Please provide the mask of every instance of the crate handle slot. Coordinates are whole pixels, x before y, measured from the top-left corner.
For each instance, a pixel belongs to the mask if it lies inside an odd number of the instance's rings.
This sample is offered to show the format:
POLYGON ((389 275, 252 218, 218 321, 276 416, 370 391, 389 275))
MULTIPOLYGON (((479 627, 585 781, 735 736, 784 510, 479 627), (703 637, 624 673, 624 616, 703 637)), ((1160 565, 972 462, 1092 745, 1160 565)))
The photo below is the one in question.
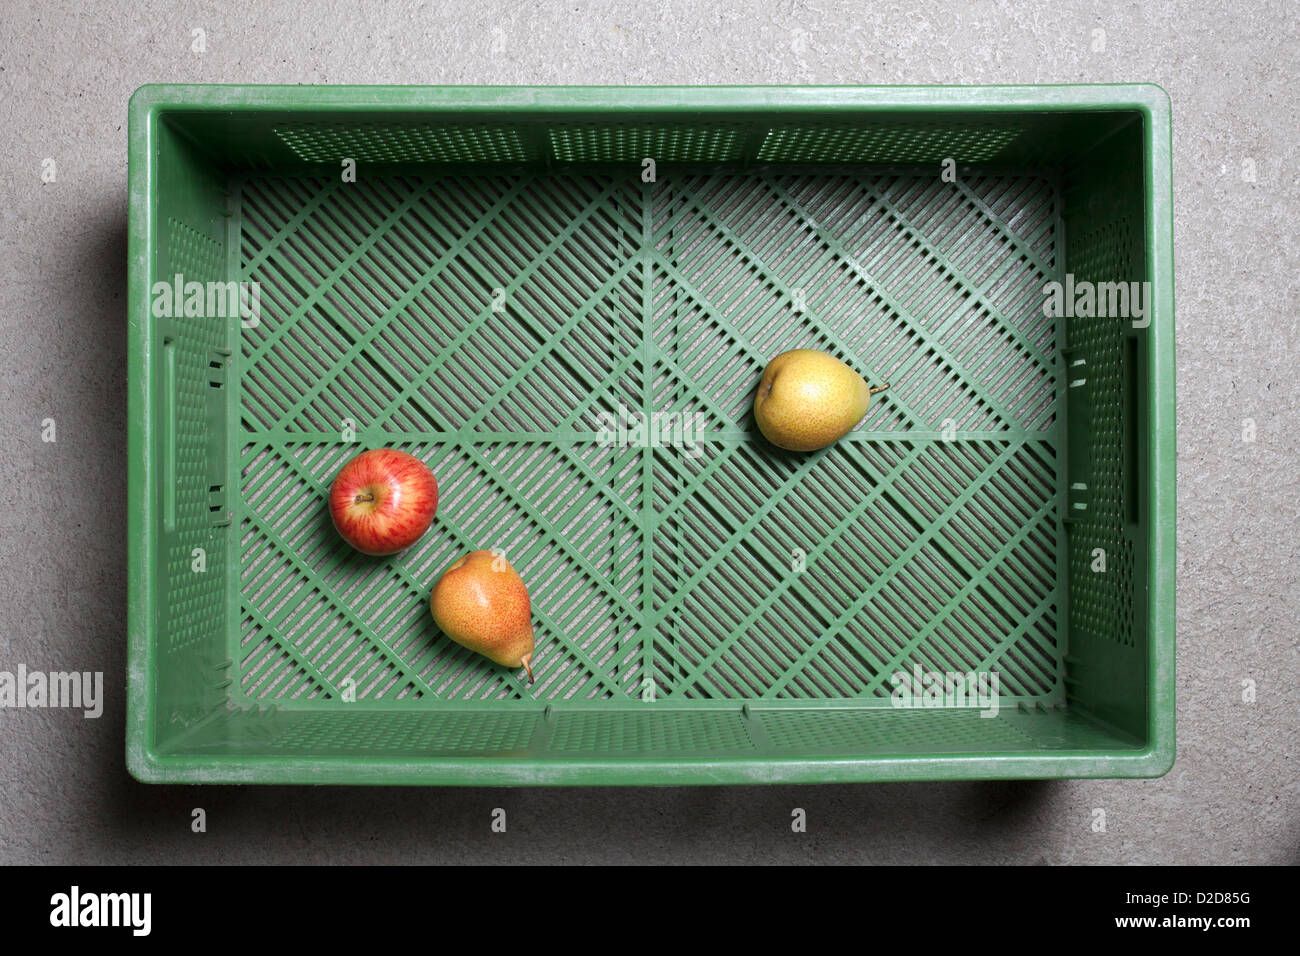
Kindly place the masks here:
POLYGON ((1130 525, 1140 525, 1140 507, 1139 456, 1138 452, 1139 434, 1138 416, 1141 410, 1140 395, 1141 379, 1139 359, 1139 340, 1134 334, 1125 338, 1124 363, 1125 404, 1123 413, 1124 429, 1124 453, 1123 457, 1126 518, 1130 525))
POLYGON ((164 375, 161 426, 163 430, 163 459, 162 468, 163 522, 164 532, 175 532, 177 507, 177 392, 176 349, 174 339, 164 336, 163 345, 163 361, 164 375))
POLYGON ((209 354, 206 375, 208 387, 205 391, 205 424, 207 433, 206 464, 209 520, 214 527, 229 524, 230 516, 227 507, 226 482, 227 460, 227 423, 228 419, 226 387, 231 351, 227 349, 213 349, 209 354))

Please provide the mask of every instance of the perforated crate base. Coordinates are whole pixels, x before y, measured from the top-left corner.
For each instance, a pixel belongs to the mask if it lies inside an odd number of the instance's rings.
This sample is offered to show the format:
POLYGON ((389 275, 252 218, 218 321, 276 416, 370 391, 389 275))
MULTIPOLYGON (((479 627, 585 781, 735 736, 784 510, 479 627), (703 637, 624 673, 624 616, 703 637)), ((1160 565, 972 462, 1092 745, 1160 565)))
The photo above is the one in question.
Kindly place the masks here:
MULTIPOLYGON (((947 184, 924 172, 677 174, 648 185, 625 175, 365 179, 355 183, 255 175, 231 183, 240 277, 261 283, 261 324, 245 331, 230 373, 238 391, 242 493, 234 503, 241 612, 231 635, 235 698, 294 709, 533 698, 551 700, 850 700, 888 702, 895 672, 997 670, 1003 701, 1063 702, 1065 540, 1058 409, 1063 400, 1062 328, 1041 313, 1043 283, 1061 277, 1060 190, 1052 175, 987 175, 947 184), (796 346, 824 349, 844 358, 874 384, 889 382, 858 431, 821 454, 786 454, 757 435, 749 408, 765 361, 796 346), (438 477, 443 499, 432 531, 405 555, 377 560, 355 554, 333 531, 323 504, 332 477, 351 455, 376 444, 400 447, 426 460, 438 477), (426 608, 431 585, 452 559, 472 548, 502 548, 530 586, 537 632, 536 685, 461 648, 438 633, 426 608), (608 444, 599 432, 622 407, 631 416, 686 415, 685 448, 608 444)), ((475 725, 498 747, 523 747, 531 722, 494 736, 501 713, 475 725)), ((555 740, 558 750, 599 749, 600 741, 555 740)), ((1001 721, 978 721, 991 734, 1022 734, 1001 721)), ((655 733, 680 730, 661 714, 655 733)))

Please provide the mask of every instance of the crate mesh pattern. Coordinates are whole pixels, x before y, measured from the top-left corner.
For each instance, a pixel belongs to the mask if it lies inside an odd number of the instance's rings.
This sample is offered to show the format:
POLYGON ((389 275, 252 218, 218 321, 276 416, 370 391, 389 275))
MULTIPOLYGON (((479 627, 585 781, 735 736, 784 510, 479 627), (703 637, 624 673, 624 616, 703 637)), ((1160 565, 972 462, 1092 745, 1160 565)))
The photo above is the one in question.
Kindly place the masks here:
MULTIPOLYGON (((1080 359, 1091 401, 1090 493, 1086 512, 1072 517, 1078 540, 1087 544, 1071 549, 1070 571, 1076 586, 1070 605, 1071 625, 1076 635, 1133 646, 1134 543, 1127 523, 1130 468, 1124 457, 1125 394, 1128 388, 1124 367, 1126 323, 1108 316, 1074 317, 1069 321, 1070 353, 1080 359), (1095 573, 1093 566, 1097 547, 1106 555, 1106 573, 1095 573)), ((1140 277, 1132 264, 1140 261, 1136 232, 1128 218, 1122 215, 1084 233, 1072 244, 1070 270, 1077 282, 1135 281, 1140 277)))
MULTIPOLYGON (((641 180, 632 175, 385 176, 353 182, 251 173, 235 182, 240 278, 261 283, 261 322, 241 333, 239 349, 239 607, 232 648, 239 694, 283 706, 342 697, 375 702, 549 700, 887 700, 897 670, 999 670, 1004 697, 1060 700, 1064 633, 1060 579, 1066 544, 1062 531, 1059 327, 1041 313, 1043 283, 1060 277, 1060 187, 1051 175, 980 175, 954 184, 916 173, 798 174, 760 171, 641 180), (824 453, 790 456, 757 436, 749 407, 765 361, 796 346, 824 349, 847 359, 873 384, 890 382, 859 430, 824 453), (465 550, 502 547, 531 588, 538 641, 533 687, 439 635, 426 606, 431 584, 465 550), (356 554, 335 535, 323 505, 331 480, 347 458, 372 445, 396 446, 427 461, 443 495, 433 530, 405 554, 381 561, 356 554), (640 447, 602 441, 602 426, 621 411, 646 421, 667 414, 690 426, 688 446, 640 447)), ((749 746, 743 727, 690 718, 595 719, 560 725, 552 747, 567 751, 670 748, 684 740, 703 750, 749 746)), ((600 146, 576 127, 564 145, 578 159, 600 146)), ((655 147, 654 130, 638 130, 618 150, 655 147)), ((995 720, 982 734, 1020 734, 995 720)), ((847 716, 824 733, 853 733, 847 716)))
MULTIPOLYGON (((226 549, 222 538, 213 532, 209 509, 206 458, 208 449, 205 396, 209 386, 207 376, 209 362, 214 351, 227 345, 225 328, 218 322, 186 322, 179 320, 165 348, 171 348, 175 371, 176 416, 175 525, 178 533, 168 546, 167 575, 173 586, 167 593, 169 626, 165 648, 169 654, 184 653, 203 642, 213 622, 225 614, 226 549), (196 548, 202 549, 202 571, 195 571, 196 548)), ((195 229, 173 218, 167 222, 167 278, 180 274, 188 281, 213 282, 225 280, 225 254, 220 245, 195 229)))

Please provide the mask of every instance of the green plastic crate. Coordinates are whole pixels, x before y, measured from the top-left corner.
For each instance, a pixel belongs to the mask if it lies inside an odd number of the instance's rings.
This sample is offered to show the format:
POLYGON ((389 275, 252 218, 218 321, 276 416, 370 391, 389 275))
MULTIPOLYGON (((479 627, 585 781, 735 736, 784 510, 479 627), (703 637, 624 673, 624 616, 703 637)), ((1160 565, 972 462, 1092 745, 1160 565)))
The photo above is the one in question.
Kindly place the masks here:
POLYGON ((143 781, 434 784, 644 784, 1161 775, 1174 760, 1174 403, 1170 103, 1157 86, 957 88, 480 88, 143 86, 130 101, 129 480, 129 770, 143 781), (819 454, 786 454, 757 437, 749 406, 765 361, 795 346, 828 349, 889 389, 851 436, 819 454), (376 444, 402 447, 429 462, 442 487, 434 529, 406 555, 377 561, 351 552, 333 532, 323 503, 330 480, 347 457, 376 444), (503 548, 531 588, 538 643, 534 686, 450 642, 432 624, 426 598, 443 567, 470 548, 503 548), (1149 282, 1148 320, 1044 315, 1045 286, 1078 283, 1149 282), (894 705, 898 674, 998 674, 997 708, 894 705), (164 293, 182 283, 256 282, 256 325, 216 301, 177 311, 164 293), (649 436, 600 433, 620 411, 661 425, 649 436))

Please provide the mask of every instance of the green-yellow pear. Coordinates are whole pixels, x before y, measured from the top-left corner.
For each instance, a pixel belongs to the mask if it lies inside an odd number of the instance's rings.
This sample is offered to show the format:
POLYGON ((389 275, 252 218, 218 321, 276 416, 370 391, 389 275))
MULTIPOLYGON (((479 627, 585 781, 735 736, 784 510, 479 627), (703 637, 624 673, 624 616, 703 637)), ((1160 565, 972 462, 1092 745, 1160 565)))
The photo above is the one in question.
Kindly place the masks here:
POLYGON ((872 388, 847 364, 824 352, 804 348, 781 353, 769 362, 762 376, 754 400, 755 419, 764 436, 775 445, 791 451, 812 451, 828 446, 852 430, 868 411, 871 395, 886 389, 888 385, 872 388))

